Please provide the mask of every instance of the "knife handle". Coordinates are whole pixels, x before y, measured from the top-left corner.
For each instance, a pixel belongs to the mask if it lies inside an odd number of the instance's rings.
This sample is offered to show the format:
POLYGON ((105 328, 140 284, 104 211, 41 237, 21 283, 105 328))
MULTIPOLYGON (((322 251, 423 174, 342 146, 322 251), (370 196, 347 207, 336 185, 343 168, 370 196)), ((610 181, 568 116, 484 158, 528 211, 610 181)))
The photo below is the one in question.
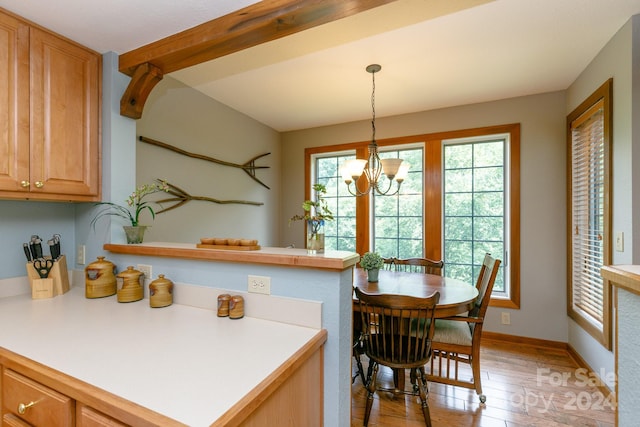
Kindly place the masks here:
POLYGON ((47 244, 48 244, 51 257, 54 260, 56 260, 58 256, 57 253, 57 248, 55 243, 53 239, 49 240, 48 239, 47 244))
POLYGON ((36 239, 33 246, 34 246, 36 255, 35 257, 36 259, 43 258, 43 255, 41 241, 40 239, 36 239))
POLYGON ((32 260, 31 253, 29 247, 30 246, 26 243, 23 243, 23 249, 28 262, 31 262, 32 260))

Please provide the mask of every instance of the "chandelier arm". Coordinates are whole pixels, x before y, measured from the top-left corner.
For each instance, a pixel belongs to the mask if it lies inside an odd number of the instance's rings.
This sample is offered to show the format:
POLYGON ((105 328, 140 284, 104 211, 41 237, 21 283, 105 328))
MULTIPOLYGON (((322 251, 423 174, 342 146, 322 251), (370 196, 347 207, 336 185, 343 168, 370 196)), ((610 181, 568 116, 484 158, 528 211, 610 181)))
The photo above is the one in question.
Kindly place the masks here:
POLYGON ((360 190, 359 186, 358 185, 358 180, 357 180, 353 182, 354 186, 355 192, 351 190, 351 184, 347 184, 347 188, 350 194, 354 196, 359 197, 366 195, 370 193, 372 189, 371 182, 367 180, 367 186, 365 190, 365 191, 360 190))
POLYGON ((389 191, 391 191, 394 180, 389 180, 389 184, 387 188, 384 192, 380 191, 379 185, 376 185, 375 190, 378 195, 387 196, 391 196, 395 195, 399 193, 401 184, 397 183, 398 184, 394 192, 393 193, 389 193, 389 191))

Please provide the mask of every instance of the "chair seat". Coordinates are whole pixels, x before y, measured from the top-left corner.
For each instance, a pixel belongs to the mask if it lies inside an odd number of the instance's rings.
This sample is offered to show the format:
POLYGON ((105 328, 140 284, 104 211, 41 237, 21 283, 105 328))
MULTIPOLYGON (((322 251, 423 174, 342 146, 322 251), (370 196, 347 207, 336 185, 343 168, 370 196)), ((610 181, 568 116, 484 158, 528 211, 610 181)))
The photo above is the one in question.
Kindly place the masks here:
POLYGON ((467 322, 452 320, 441 320, 437 320, 433 338, 433 342, 437 342, 457 345, 470 346, 472 345, 472 337, 470 328, 467 322))

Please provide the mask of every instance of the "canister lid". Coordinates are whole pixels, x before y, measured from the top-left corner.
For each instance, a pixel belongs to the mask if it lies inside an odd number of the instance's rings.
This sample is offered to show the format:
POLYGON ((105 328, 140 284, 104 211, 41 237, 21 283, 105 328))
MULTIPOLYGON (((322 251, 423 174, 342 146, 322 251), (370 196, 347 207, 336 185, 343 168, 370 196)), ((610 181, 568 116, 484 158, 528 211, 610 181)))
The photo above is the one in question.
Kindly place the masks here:
POLYGON ((143 273, 137 270, 135 270, 133 266, 128 266, 126 270, 119 273, 117 275, 118 278, 129 278, 136 279, 143 274, 143 273))
POLYGON ((167 286, 172 285, 172 282, 168 279, 165 278, 164 274, 159 274, 157 279, 156 279, 150 283, 150 287, 151 285, 158 286, 167 286))

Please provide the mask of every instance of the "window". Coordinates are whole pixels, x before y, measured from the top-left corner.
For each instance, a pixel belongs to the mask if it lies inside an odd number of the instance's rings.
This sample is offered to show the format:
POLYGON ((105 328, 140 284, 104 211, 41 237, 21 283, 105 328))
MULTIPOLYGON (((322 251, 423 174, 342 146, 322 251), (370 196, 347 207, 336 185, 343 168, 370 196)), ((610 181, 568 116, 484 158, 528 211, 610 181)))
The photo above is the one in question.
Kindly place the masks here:
POLYGON ((572 206, 568 212, 568 244, 569 248, 568 267, 568 315, 606 347, 611 350, 610 293, 600 274, 600 268, 605 264, 610 264, 610 214, 609 185, 611 134, 610 129, 612 80, 610 79, 595 92, 567 117, 568 168, 569 172, 569 200, 572 206))
POLYGON ((356 251, 356 204, 354 198, 348 192, 339 173, 339 167, 347 160, 355 158, 353 154, 331 154, 320 156, 314 156, 314 166, 315 178, 313 182, 325 185, 327 192, 324 198, 334 216, 334 221, 325 221, 325 248, 335 250, 356 251))
POLYGON ((419 147, 408 149, 386 150, 380 153, 380 158, 401 158, 410 165, 409 172, 398 193, 391 196, 373 195, 373 249, 385 257, 410 258, 423 253, 423 156, 422 143, 419 147))
MULTIPOLYGON (((508 168, 504 167, 508 146, 508 134, 485 140, 475 138, 444 141, 443 164, 444 187, 443 192, 444 242, 445 276, 473 283, 479 272, 487 252, 503 260, 503 266, 508 264, 503 256, 508 252, 505 247, 505 238, 508 234, 506 227, 508 223, 508 191, 508 168)), ((494 296, 508 297, 509 288, 505 286, 504 266, 499 272, 494 287, 494 296)))
POLYGON ((350 157, 366 158, 368 142, 306 149, 308 182, 307 197, 312 183, 322 183, 328 188, 327 199, 337 219, 325 227, 325 248, 354 251, 361 254, 373 249, 385 257, 394 256, 404 258, 422 256, 445 261, 444 274, 474 284, 485 253, 489 252, 503 261, 491 305, 512 308, 519 308, 519 126, 515 124, 476 129, 389 139, 378 142, 380 157, 402 158, 410 164, 409 174, 398 194, 390 196, 371 195, 357 198, 349 194, 339 174, 339 166, 350 157))

